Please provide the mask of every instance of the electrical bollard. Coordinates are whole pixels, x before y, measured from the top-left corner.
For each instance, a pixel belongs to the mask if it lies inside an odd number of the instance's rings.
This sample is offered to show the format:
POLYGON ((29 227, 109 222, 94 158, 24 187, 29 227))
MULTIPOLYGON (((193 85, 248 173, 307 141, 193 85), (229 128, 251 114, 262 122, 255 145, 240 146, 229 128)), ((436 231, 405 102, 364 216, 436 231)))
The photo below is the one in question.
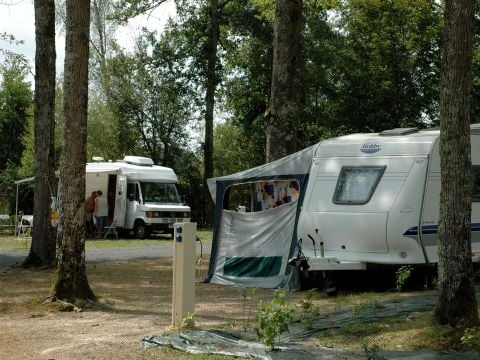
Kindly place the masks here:
POLYGON ((173 276, 172 307, 172 328, 180 328, 183 319, 194 312, 195 294, 195 276, 196 254, 196 223, 174 223, 173 276))

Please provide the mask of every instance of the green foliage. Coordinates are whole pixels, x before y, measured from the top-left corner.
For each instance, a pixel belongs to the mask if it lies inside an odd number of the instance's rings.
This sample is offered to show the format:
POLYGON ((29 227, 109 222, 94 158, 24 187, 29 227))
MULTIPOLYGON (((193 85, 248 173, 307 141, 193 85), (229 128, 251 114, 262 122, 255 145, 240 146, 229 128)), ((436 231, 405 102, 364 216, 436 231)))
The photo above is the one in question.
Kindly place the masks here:
MULTIPOLYGON (((14 54, 6 54, 4 61, 0 66, 0 150, 0 209, 6 212, 13 214, 15 209, 15 186, 13 182, 18 179, 18 168, 20 164, 24 146, 22 139, 25 133, 28 121, 31 116, 32 98, 31 84, 26 81, 29 70, 28 62, 24 57, 14 54)), ((20 208, 23 204, 23 192, 19 194, 20 196, 20 208)))
POLYGON ((300 303, 301 312, 300 319, 306 330, 311 330, 320 313, 320 309, 319 305, 313 303, 312 300, 313 296, 317 290, 313 289, 305 292, 304 297, 300 303))
POLYGON ((399 291, 403 289, 407 281, 410 277, 413 271, 413 266, 409 265, 404 265, 406 266, 401 266, 396 272, 396 287, 397 291, 399 291))
POLYGON ((344 34, 341 58, 337 68, 338 80, 341 85, 338 92, 338 108, 335 112, 339 124, 348 125, 354 131, 378 131, 383 129, 404 126, 415 126, 427 119, 436 119, 437 111, 440 51, 440 40, 442 20, 441 7, 437 3, 427 0, 404 0, 398 1, 376 0, 344 1, 339 10, 341 17, 337 25, 339 33, 344 34))
POLYGON ((130 55, 118 49, 116 56, 109 61, 109 92, 111 96, 111 106, 114 115, 118 120, 118 152, 125 154, 131 154, 146 155, 152 158, 155 163, 171 166, 178 150, 185 146, 189 137, 188 130, 190 120, 193 115, 191 100, 192 89, 186 85, 188 81, 182 72, 184 65, 172 56, 171 48, 175 44, 167 37, 162 37, 158 42, 152 33, 144 33, 143 37, 138 38, 134 54, 130 55))
POLYGON ((464 334, 460 339, 462 344, 466 349, 470 351, 474 351, 478 353, 480 352, 480 329, 478 328, 469 328, 465 329, 464 334))
POLYGON ((88 125, 87 160, 91 161, 93 156, 100 156, 107 160, 114 160, 123 158, 121 151, 119 150, 119 146, 117 133, 118 129, 118 120, 112 112, 109 106, 96 94, 91 94, 89 101, 89 118, 88 125))
POLYGON ((1 78, 0 89, 0 143, 2 144, 0 154, 0 171, 5 169, 9 162, 19 166, 24 146, 23 147, 22 140, 29 116, 31 116, 32 98, 32 93, 30 83, 26 80, 29 69, 27 60, 24 58, 20 59, 17 57, 7 56, 4 61, 0 66, 0 74, 1 78))
POLYGON ((181 330, 189 330, 194 328, 195 326, 195 321, 194 319, 195 315, 194 313, 190 313, 188 312, 181 322, 180 327, 181 330))
POLYGON ((246 134, 243 128, 236 126, 231 122, 224 122, 216 125, 214 132, 214 154, 215 176, 220 176, 229 174, 244 170, 257 165, 258 155, 256 152, 256 144, 252 143, 252 138, 246 134))
POLYGON ((275 346, 279 339, 280 335, 289 331, 289 324, 293 317, 293 307, 285 301, 286 291, 277 290, 271 302, 260 302, 260 309, 257 315, 257 331, 265 345, 271 350, 274 350, 275 346))

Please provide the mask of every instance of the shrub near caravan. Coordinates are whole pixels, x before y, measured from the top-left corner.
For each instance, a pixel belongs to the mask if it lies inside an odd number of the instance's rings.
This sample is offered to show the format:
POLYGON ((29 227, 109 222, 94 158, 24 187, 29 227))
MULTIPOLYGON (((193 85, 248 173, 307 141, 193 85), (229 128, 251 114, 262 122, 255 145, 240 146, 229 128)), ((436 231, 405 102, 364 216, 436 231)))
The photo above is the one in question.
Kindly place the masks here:
POLYGON ((116 227, 129 231, 133 230, 135 237, 143 238, 155 231, 173 234, 173 224, 177 222, 188 222, 190 218, 190 207, 183 204, 176 187, 177 177, 172 169, 154 165, 150 158, 134 156, 125 156, 124 160, 113 162, 93 162, 86 165, 86 195, 93 191, 100 190, 106 195, 109 205, 109 218, 116 227))
MULTIPOLYGON (((304 271, 322 273, 340 270, 362 270, 381 265, 430 264, 438 262, 438 232, 440 185, 439 129, 402 128, 389 130, 379 133, 354 134, 326 140, 280 160, 238 173, 209 180, 209 189, 216 204, 213 242, 208 279, 212 282, 224 284, 269 287, 299 288, 299 284, 295 269, 291 266, 296 258, 304 271), (244 205, 247 212, 238 212, 231 206, 238 187, 251 193, 248 200, 238 205, 244 205)), ((480 261, 480 124, 471 125, 472 163, 472 261, 480 261)))

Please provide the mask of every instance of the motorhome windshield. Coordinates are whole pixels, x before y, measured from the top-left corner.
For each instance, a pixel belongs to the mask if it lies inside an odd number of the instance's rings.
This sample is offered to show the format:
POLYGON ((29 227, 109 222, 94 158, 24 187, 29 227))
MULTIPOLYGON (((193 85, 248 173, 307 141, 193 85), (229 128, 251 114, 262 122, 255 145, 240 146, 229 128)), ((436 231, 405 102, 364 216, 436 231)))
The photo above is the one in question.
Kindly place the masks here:
POLYGON ((174 183, 145 182, 141 182, 141 190, 144 203, 173 203, 177 204, 182 202, 176 187, 174 183))

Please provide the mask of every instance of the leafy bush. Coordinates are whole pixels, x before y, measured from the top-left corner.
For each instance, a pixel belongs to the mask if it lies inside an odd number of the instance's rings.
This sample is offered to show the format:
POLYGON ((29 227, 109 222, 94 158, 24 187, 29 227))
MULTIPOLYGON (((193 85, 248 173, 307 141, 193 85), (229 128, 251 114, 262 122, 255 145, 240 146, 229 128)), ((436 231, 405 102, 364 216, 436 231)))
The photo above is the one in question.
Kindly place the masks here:
POLYGON ((406 266, 401 266, 396 272, 396 287, 397 291, 399 291, 403 289, 406 283, 406 282, 410 277, 413 271, 413 267, 410 265, 404 265, 406 266))
POLYGON ((257 315, 257 331, 264 344, 271 350, 274 350, 275 346, 279 339, 280 335, 289 331, 289 323, 291 322, 293 315, 293 307, 285 301, 286 291, 276 291, 275 295, 271 301, 266 303, 260 301, 260 310, 257 315))

